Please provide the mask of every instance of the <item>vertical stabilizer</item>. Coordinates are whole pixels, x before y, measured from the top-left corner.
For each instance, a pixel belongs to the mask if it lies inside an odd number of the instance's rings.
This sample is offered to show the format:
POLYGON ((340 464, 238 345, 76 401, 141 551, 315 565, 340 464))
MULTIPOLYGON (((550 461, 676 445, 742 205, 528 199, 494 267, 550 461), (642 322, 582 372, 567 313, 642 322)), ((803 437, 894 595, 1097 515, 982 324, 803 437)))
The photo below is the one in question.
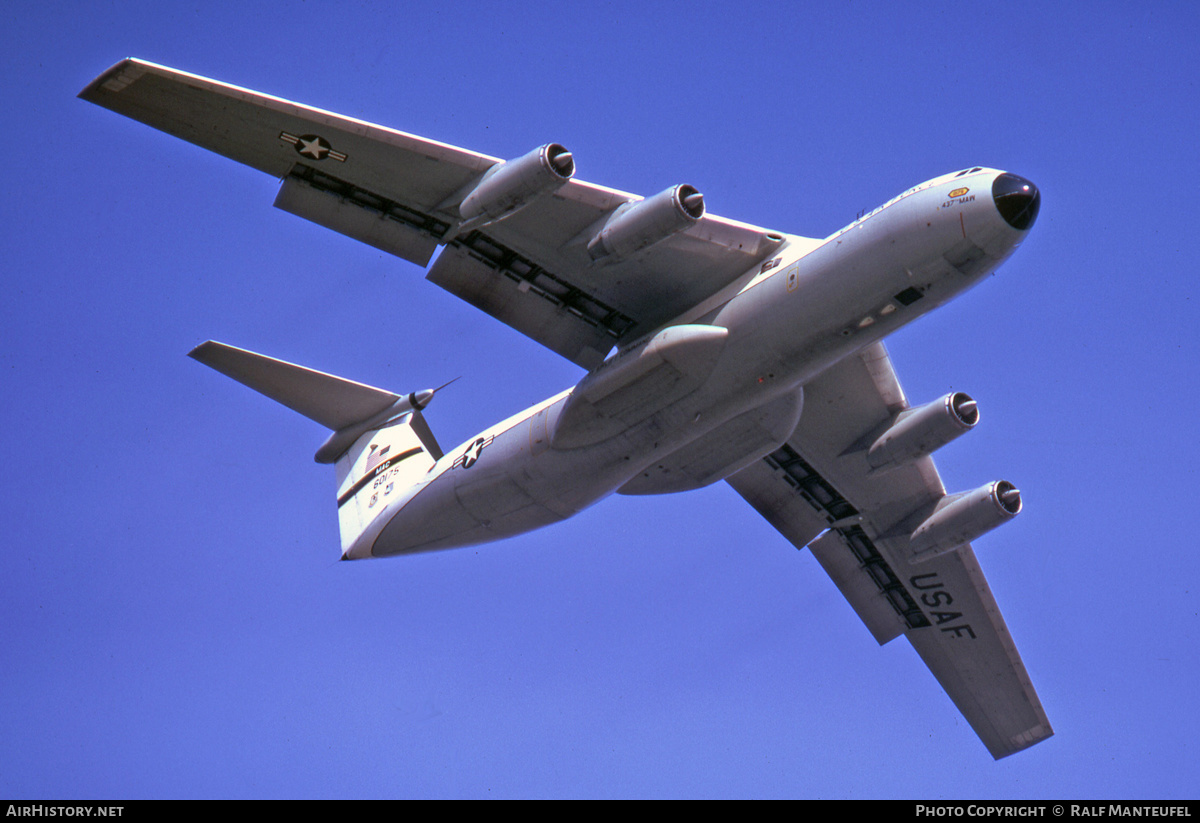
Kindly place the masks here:
POLYGON ((389 503, 406 495, 412 487, 426 475, 436 460, 417 430, 413 414, 408 414, 389 426, 363 434, 336 462, 338 515, 343 556, 349 551, 359 537, 383 511, 389 503))

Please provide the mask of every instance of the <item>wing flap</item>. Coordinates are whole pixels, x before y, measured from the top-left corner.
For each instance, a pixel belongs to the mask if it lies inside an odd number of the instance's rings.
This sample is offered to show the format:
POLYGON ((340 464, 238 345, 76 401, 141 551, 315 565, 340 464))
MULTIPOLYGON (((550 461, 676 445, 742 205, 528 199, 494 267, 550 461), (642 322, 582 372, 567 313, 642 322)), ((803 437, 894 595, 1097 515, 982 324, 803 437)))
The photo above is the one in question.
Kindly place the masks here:
POLYGON ((510 255, 496 254, 492 255, 474 254, 463 244, 455 242, 445 249, 427 275, 427 279, 571 361, 589 370, 600 364, 619 336, 611 326, 612 309, 597 303, 577 289, 528 263, 522 264, 510 255), (521 269, 524 277, 511 270, 514 265, 521 269))
POLYGON ((694 225, 624 260, 594 264, 585 247, 599 222, 616 206, 638 197, 614 192, 610 208, 583 207, 584 200, 595 187, 574 179, 552 197, 545 198, 486 230, 497 243, 522 251, 544 269, 555 272, 597 300, 638 321, 634 336, 641 336, 665 324, 749 272, 756 264, 783 244, 785 236, 708 214, 694 225))
POLYGON ((802 549, 828 528, 828 520, 797 493, 796 488, 786 477, 781 476, 776 466, 764 459, 756 462, 727 478, 727 482, 771 525, 798 549, 802 549))
POLYGON ((882 587, 875 580, 865 563, 852 551, 841 532, 830 530, 808 546, 810 550, 879 644, 884 645, 902 633, 905 627, 894 608, 887 599, 887 587, 892 584, 881 574, 882 570, 875 571, 885 580, 882 587))
POLYGON ((275 207, 316 223, 424 267, 428 264, 438 244, 437 239, 431 234, 392 216, 389 209, 367 210, 351 200, 317 188, 293 174, 285 178, 274 203, 275 207))

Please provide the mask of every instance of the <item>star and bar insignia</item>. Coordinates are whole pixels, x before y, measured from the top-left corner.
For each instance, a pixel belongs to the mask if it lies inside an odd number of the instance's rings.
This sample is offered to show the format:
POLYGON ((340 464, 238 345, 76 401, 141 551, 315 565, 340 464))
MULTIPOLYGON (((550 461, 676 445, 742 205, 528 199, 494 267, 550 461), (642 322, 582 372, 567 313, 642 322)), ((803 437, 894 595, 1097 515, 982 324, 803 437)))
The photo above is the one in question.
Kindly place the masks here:
POLYGON ((456 468, 460 467, 464 469, 470 468, 479 458, 483 449, 492 443, 494 436, 485 437, 481 437, 472 442, 464 452, 452 463, 452 468, 456 468))
POLYGON ((327 157, 343 163, 347 158, 346 154, 335 151, 327 140, 317 135, 309 134, 297 136, 286 132, 281 132, 278 139, 293 145, 298 154, 314 160, 322 160, 327 157))

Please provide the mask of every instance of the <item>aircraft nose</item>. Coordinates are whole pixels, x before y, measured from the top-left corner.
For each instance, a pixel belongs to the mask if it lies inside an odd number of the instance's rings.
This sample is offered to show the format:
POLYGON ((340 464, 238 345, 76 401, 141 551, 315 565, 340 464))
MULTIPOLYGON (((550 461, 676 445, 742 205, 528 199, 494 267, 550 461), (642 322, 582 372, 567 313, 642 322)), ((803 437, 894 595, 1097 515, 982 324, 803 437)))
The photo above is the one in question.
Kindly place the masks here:
POLYGON ((999 212, 1008 224, 1017 230, 1026 231, 1032 227, 1036 219, 1040 205, 1040 193, 1035 185, 1029 180, 1010 173, 1003 173, 996 178, 992 187, 993 200, 999 212))

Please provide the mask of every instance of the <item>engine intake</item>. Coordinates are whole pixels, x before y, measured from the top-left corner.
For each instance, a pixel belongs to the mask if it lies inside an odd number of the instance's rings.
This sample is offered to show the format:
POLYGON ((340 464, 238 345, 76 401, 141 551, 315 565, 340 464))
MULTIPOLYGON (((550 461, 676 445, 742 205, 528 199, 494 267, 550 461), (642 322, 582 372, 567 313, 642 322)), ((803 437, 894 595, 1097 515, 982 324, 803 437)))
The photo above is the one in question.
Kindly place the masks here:
POLYGON ((874 470, 890 469, 930 454, 974 427, 979 419, 978 404, 965 392, 953 392, 937 400, 917 408, 906 410, 900 413, 893 424, 869 447, 867 459, 874 470))
POLYGON ((911 533, 909 547, 914 562, 943 554, 975 539, 1013 518, 1022 510, 1021 492, 1008 481, 995 481, 975 490, 945 497, 938 503, 933 513, 911 533))
POLYGON ((619 208, 587 245, 591 259, 613 262, 630 256, 690 227, 702 218, 705 212, 704 196, 691 185, 679 184, 650 198, 619 208))
POLYGON ((572 154, 560 144, 550 142, 517 159, 496 165, 486 173, 480 182, 459 205, 459 212, 464 221, 474 227, 506 218, 537 198, 554 191, 566 184, 574 174, 575 168, 572 154))

